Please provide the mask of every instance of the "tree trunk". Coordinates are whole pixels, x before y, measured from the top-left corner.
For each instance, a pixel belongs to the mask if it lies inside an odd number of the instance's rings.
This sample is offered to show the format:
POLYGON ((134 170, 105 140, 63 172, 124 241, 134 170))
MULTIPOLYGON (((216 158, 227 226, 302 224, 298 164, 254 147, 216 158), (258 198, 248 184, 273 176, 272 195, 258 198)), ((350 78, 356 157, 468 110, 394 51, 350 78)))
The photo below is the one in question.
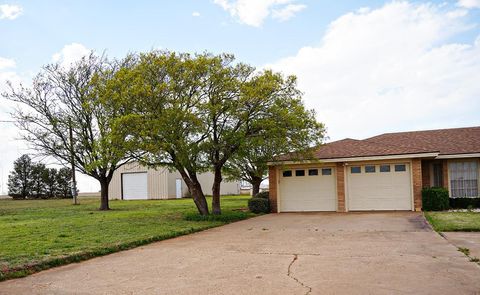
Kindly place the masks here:
POLYGON ((208 204, 201 188, 201 185, 198 183, 193 183, 191 187, 189 187, 190 192, 199 212, 200 215, 209 215, 208 204))
POLYGON ((221 213, 220 198, 220 192, 221 184, 222 180, 221 167, 215 167, 214 170, 214 180, 212 188, 212 213, 215 215, 220 215, 221 213))
POLYGON ((190 177, 183 168, 177 167, 177 169, 181 175, 187 186, 195 204, 200 215, 209 215, 208 204, 200 184, 194 173, 190 173, 190 177))
POLYGON ((260 187, 262 180, 262 178, 255 177, 251 179, 252 189, 252 196, 255 197, 260 191, 260 187))
POLYGON ((107 178, 101 178, 99 180, 101 188, 101 202, 99 210, 110 210, 109 205, 109 197, 108 190, 109 182, 107 178))

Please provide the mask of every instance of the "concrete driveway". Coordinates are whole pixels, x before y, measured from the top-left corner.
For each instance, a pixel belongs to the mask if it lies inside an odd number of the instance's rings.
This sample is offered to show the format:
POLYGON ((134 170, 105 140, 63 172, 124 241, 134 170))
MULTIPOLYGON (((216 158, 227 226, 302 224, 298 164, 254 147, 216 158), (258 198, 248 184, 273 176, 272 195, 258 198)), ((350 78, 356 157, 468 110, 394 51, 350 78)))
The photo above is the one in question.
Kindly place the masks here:
POLYGON ((0 294, 406 294, 469 294, 480 293, 480 267, 473 263, 445 239, 431 231, 420 213, 358 213, 272 214, 114 254, 46 271, 24 278, 0 283, 0 294))

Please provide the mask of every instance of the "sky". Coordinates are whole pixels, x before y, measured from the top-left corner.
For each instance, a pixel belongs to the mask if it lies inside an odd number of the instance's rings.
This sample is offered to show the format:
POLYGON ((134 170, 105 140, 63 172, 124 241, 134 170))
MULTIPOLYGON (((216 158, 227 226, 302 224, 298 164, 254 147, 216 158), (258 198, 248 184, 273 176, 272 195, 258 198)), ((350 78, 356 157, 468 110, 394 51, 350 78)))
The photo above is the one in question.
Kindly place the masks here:
MULTIPOLYGON (((480 125, 480 0, 423 1, 311 0, 208 0, 152 1, 22 1, 0 0, 0 93, 7 90, 6 81, 28 84, 43 65, 56 61, 66 66, 92 51, 120 58, 128 53, 160 49, 189 52, 233 53, 239 61, 251 64, 260 69, 270 69, 298 77, 298 87, 304 93, 303 98, 307 107, 316 111, 317 119, 327 126, 329 142, 347 137, 361 139, 387 132, 460 127, 480 125)), ((7 192, 6 180, 14 160, 24 153, 34 154, 25 143, 17 140, 19 132, 12 123, 0 122, 0 194, 7 192)), ((96 181, 84 176, 79 176, 79 188, 81 192, 97 191, 99 187, 96 181)), ((0 121, 9 121, 14 105, 0 96, 0 121)))

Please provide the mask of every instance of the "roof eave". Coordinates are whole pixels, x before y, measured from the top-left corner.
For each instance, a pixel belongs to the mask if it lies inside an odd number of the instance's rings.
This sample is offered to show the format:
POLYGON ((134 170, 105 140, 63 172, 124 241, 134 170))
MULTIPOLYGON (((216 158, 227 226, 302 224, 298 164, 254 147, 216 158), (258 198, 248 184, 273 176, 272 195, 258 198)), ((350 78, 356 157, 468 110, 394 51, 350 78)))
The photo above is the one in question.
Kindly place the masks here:
POLYGON ((322 159, 308 160, 286 161, 274 161, 266 163, 270 166, 282 165, 295 164, 302 164, 317 163, 321 162, 325 163, 346 162, 372 161, 379 160, 409 159, 414 158, 437 158, 440 154, 437 152, 429 152, 427 153, 418 153, 406 154, 388 155, 366 156, 350 157, 334 158, 322 159))
POLYGON ((461 154, 443 154, 436 157, 438 159, 450 159, 467 158, 480 158, 480 153, 465 153, 461 154))

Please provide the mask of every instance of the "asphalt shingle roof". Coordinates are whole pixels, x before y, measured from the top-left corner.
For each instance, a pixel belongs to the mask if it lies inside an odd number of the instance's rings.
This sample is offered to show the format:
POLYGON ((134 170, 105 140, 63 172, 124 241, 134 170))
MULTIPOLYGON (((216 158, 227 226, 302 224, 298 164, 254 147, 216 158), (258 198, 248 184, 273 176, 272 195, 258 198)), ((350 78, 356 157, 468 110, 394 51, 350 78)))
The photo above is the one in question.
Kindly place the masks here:
MULTIPOLYGON (((313 152, 316 159, 329 159, 374 156, 403 155, 422 153, 439 153, 440 155, 455 154, 480 153, 480 127, 469 127, 467 128, 462 128, 431 130, 393 133, 388 133, 361 140, 357 140, 349 138, 325 144, 313 152)), ((285 160, 292 159, 291 154, 278 157, 277 160, 285 160)))

